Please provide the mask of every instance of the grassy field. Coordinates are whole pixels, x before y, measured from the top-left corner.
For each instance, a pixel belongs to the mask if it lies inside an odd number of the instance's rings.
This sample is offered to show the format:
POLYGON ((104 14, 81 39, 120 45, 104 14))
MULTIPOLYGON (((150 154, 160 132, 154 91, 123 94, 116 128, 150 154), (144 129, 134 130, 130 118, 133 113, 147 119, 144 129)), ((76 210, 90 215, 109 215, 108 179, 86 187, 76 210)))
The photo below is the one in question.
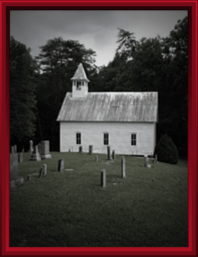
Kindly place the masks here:
POLYGON ((19 164, 19 176, 23 176, 25 181, 23 186, 10 189, 10 246, 27 247, 188 247, 188 241, 187 178, 187 164, 182 160, 176 165, 162 163, 152 164, 152 168, 143 168, 143 158, 139 157, 125 156, 126 162, 126 178, 121 178, 121 156, 116 156, 115 162, 107 161, 106 155, 98 155, 100 161, 95 163, 95 154, 91 155, 75 153, 65 153, 51 152, 52 159, 37 161, 29 161, 30 153, 24 153, 24 162, 19 164), (34 177, 28 181, 26 179, 29 174, 39 172, 43 163, 47 164, 48 171, 46 176, 42 178, 34 177), (75 169, 72 171, 57 172, 59 159, 65 159, 65 169, 75 169), (101 170, 106 168, 106 188, 100 187, 101 170))

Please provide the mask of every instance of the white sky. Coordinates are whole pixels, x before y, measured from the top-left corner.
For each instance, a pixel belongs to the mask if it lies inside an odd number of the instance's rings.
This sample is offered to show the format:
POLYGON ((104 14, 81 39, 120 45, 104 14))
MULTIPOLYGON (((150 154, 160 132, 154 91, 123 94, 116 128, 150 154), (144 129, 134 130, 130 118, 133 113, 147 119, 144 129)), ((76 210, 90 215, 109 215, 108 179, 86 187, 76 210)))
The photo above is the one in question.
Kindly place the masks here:
POLYGON ((134 33, 137 40, 141 39, 142 37, 151 38, 158 36, 167 37, 173 29, 179 19, 183 19, 188 13, 186 10, 166 11, 161 10, 157 11, 139 11, 133 10, 127 11, 111 10, 83 11, 84 10, 75 11, 22 11, 14 10, 10 12, 10 34, 18 41, 31 48, 31 53, 33 57, 39 55, 40 51, 39 47, 45 45, 47 41, 56 37, 61 37, 65 40, 77 40, 88 49, 90 48, 96 52, 96 65, 100 66, 108 64, 113 58, 118 44, 116 43, 118 31, 117 27, 134 33))

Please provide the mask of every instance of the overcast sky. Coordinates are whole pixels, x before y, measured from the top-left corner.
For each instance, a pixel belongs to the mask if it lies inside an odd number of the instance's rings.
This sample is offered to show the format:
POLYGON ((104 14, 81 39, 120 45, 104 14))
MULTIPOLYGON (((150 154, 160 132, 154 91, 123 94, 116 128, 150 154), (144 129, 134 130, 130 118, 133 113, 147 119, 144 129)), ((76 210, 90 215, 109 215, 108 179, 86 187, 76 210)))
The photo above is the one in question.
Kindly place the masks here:
POLYGON ((109 11, 85 11, 81 10, 77 11, 21 11, 14 10, 10 12, 10 34, 18 41, 31 48, 31 52, 32 56, 37 56, 40 52, 39 47, 45 45, 48 40, 57 37, 61 37, 65 40, 77 40, 88 49, 90 48, 96 52, 96 65, 100 66, 109 64, 107 63, 113 59, 117 45, 116 43, 117 39, 118 27, 134 33, 137 40, 141 39, 143 37, 149 38, 158 36, 167 37, 173 29, 179 19, 183 19, 188 14, 187 11, 160 11, 135 11, 119 11, 115 10, 109 11))

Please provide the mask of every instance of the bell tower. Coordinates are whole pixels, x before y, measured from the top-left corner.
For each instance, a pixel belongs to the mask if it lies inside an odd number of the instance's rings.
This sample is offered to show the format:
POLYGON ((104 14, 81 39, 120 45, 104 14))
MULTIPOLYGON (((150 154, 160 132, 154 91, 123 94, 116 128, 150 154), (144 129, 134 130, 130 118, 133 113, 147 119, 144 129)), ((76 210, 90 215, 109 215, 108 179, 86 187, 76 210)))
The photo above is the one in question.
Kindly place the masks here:
POLYGON ((89 81, 87 77, 83 66, 82 63, 80 63, 73 77, 71 78, 72 82, 72 96, 73 98, 80 97, 85 97, 87 95, 88 91, 88 83, 89 81))

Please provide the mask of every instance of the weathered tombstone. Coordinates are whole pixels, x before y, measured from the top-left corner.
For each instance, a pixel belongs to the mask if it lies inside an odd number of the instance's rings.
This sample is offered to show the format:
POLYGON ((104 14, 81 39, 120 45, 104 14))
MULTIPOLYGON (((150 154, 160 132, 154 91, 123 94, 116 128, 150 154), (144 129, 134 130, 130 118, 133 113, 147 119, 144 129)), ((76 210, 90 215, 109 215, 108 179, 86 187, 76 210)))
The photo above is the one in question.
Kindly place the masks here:
POLYGON ((79 146, 79 153, 82 153, 82 149, 83 150, 82 146, 79 146))
POLYGON ((14 153, 14 146, 11 146, 11 153, 14 153))
POLYGON ((58 162, 58 172, 63 172, 64 170, 64 160, 62 159, 61 158, 58 162))
POLYGON ((19 177, 18 174, 18 154, 16 153, 11 153, 10 156, 10 186, 11 188, 17 186, 15 185, 20 185, 24 183, 24 181, 23 177, 19 177))
POLYGON ((34 150, 33 145, 33 141, 31 139, 29 142, 29 152, 32 153, 33 153, 34 150))
POLYGON ((98 162, 98 155, 95 156, 95 161, 98 162))
POLYGON ((104 169, 102 170, 101 171, 101 187, 106 187, 106 170, 104 169))
POLYGON ((121 161, 121 177, 124 178, 126 177, 125 168, 125 160, 124 156, 122 156, 121 161))
POLYGON ((17 145, 14 145, 14 152, 17 153, 17 145))
POLYGON ((89 154, 92 154, 93 152, 93 145, 89 145, 89 154))
POLYGON ((41 159, 50 159, 51 158, 51 154, 49 152, 49 147, 50 149, 49 142, 48 140, 44 141, 41 141, 41 159))
POLYGON ((47 165, 45 164, 43 164, 43 174, 46 175, 47 175, 47 165))
POLYGON ((113 150, 112 153, 112 159, 115 160, 115 150, 113 150))
POLYGON ((148 167, 148 156, 146 154, 144 157, 144 167, 148 167))
POLYGON ((111 146, 107 146, 107 160, 111 160, 110 147, 111 146))
POLYGON ((31 153, 31 157, 30 160, 35 161, 40 161, 41 160, 40 156, 38 152, 38 147, 37 144, 34 148, 34 150, 32 154, 31 153))
POLYGON ((21 152, 19 153, 18 154, 18 161, 19 163, 23 162, 23 153, 21 152))
POLYGON ((39 172, 39 178, 42 178, 44 174, 44 167, 42 167, 39 172))

